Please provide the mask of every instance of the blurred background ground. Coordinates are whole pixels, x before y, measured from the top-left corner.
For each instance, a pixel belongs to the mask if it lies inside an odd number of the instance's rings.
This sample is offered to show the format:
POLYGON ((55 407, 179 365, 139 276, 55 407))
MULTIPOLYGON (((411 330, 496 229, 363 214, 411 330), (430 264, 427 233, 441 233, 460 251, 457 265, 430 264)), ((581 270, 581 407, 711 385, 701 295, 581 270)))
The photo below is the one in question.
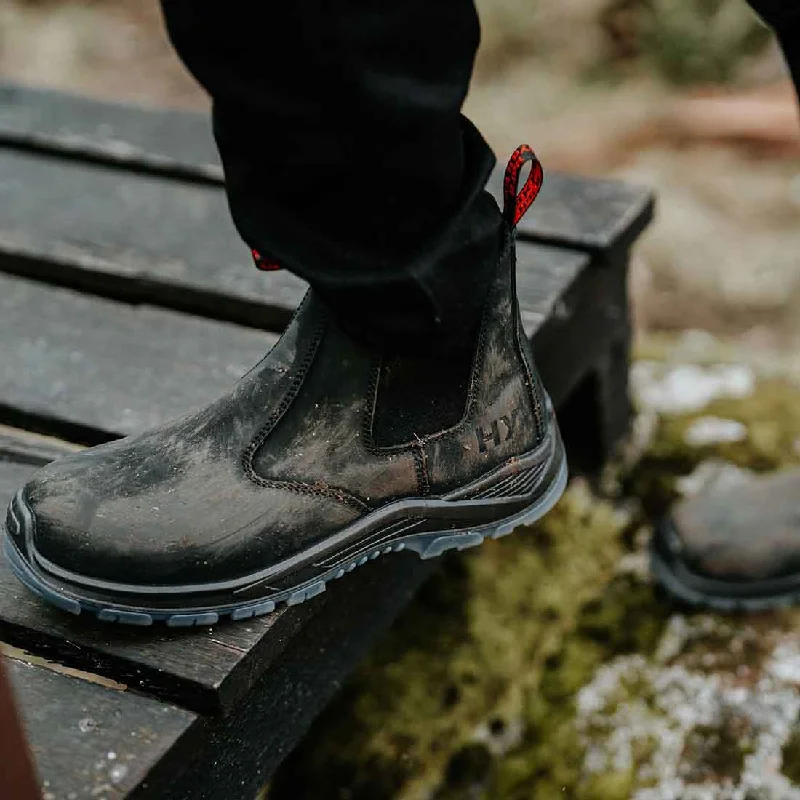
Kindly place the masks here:
MULTIPOLYGON (((635 250, 631 286, 638 334, 633 383, 639 411, 631 444, 599 488, 575 481, 558 510, 536 529, 448 561, 280 773, 269 795, 274 800, 533 800, 568 797, 584 800, 789 800, 800 797, 800 650, 796 635, 800 611, 736 618, 681 613, 652 591, 644 553, 652 519, 677 497, 698 491, 705 483, 800 464, 800 123, 784 64, 769 34, 740 0, 479 0, 485 35, 467 110, 502 157, 524 139, 534 144, 546 168, 620 177, 650 185, 659 195, 657 219, 635 250)), ((156 0, 0 0, 0 78, 79 91, 114 100, 205 109, 208 101, 183 70, 166 41, 156 0)))

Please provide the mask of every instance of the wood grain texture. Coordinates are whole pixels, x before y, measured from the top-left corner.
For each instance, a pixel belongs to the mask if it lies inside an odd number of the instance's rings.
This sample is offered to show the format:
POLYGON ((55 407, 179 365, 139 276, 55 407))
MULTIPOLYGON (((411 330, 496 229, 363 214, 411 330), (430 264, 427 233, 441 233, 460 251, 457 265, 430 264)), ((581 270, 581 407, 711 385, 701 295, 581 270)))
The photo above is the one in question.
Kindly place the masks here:
POLYGON ((208 316, 239 321, 255 327, 281 329, 305 292, 305 283, 286 271, 263 273, 254 268, 249 252, 233 228, 223 190, 110 170, 100 167, 0 149, 0 209, 0 270, 122 298, 128 302, 147 303, 194 311, 208 316))
MULTIPOLYGON (((0 208, 0 270, 99 293, 129 302, 144 303, 184 310, 265 329, 281 330, 307 290, 303 282, 286 271, 260 273, 251 266, 248 253, 231 224, 224 195, 217 189, 170 182, 149 176, 122 174, 102 168, 0 150, 0 208)), ((575 272, 589 260, 579 252, 534 244, 519 243, 518 256, 521 292, 529 336, 536 330, 532 320, 548 313, 547 303, 555 301, 554 286, 563 270, 575 272)))
POLYGON ((51 423, 54 433, 73 426, 85 434, 84 439, 95 442, 148 429, 219 397, 267 352, 276 339, 270 334, 143 306, 131 306, 0 275, 0 335, 4 344, 0 366, 0 405, 10 414, 20 414, 51 423))
POLYGON ((68 155, 73 154, 117 164, 169 174, 181 173, 218 182, 223 178, 211 130, 206 114, 160 109, 156 112, 141 107, 96 100, 79 95, 43 89, 36 89, 0 82, 0 144, 48 149, 68 155))
MULTIPOLYGON (((5 84, 0 87, 0 143, 95 159, 116 167, 163 172, 179 177, 207 182, 221 179, 221 173, 207 115, 187 112, 159 112, 5 84)), ((653 217, 653 195, 648 189, 616 181, 596 181, 555 173, 546 173, 545 183, 534 208, 520 224, 521 237, 592 251, 629 246, 653 217)), ((497 170, 488 189, 501 198, 502 170, 497 170)))
POLYGON ((57 665, 48 666, 8 657, 6 664, 24 726, 35 760, 43 797, 55 800, 110 800, 134 794, 149 784, 153 797, 159 797, 159 787, 171 782, 191 753, 189 746, 197 721, 194 713, 135 694, 62 673, 57 665))

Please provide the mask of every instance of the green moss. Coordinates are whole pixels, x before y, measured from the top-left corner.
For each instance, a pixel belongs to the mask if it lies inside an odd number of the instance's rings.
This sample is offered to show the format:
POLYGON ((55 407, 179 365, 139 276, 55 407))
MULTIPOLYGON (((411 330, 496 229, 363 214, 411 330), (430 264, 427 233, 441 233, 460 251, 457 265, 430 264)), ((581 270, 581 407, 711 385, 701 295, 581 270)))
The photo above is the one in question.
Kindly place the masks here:
POLYGON ((796 727, 785 744, 782 751, 782 772, 794 785, 800 785, 800 728, 796 727))
MULTIPOLYGON (((522 744, 496 767, 493 798, 522 798, 535 784, 537 797, 568 796, 581 800, 602 796, 596 793, 605 787, 604 776, 585 776, 582 771, 584 744, 575 726, 575 700, 578 690, 589 682, 599 666, 616 656, 631 653, 652 654, 661 636, 670 610, 655 597, 650 587, 640 584, 632 577, 619 577, 609 583, 601 595, 584 604, 573 629, 565 638, 560 649, 547 660, 537 692, 531 697, 527 712, 527 734, 522 744)), ((619 786, 622 793, 605 795, 610 800, 626 797, 633 776, 626 773, 607 776, 610 785, 619 786)), ((629 686, 628 690, 636 696, 650 692, 650 688, 629 686)), ((644 760, 652 749, 652 743, 644 743, 638 755, 644 760)))
POLYGON ((690 473, 701 463, 712 458, 723 459, 744 468, 762 472, 800 463, 800 452, 797 444, 800 439, 800 389, 794 384, 780 380, 759 381, 754 393, 748 397, 718 399, 699 412, 662 417, 659 421, 655 437, 645 456, 623 482, 625 493, 639 498, 647 515, 659 517, 678 497, 677 478, 690 473), (740 422, 747 427, 748 435, 744 441, 696 447, 688 445, 685 440, 685 432, 696 419, 707 416, 715 416, 740 422))
MULTIPOLYGON (((583 484, 572 485, 557 508, 538 526, 497 541, 488 541, 478 550, 445 561, 442 571, 429 582, 376 651, 322 718, 299 750, 290 758, 274 781, 270 800, 314 798, 371 798, 415 797, 415 792, 442 784, 454 754, 473 743, 475 729, 493 719, 527 719, 537 703, 543 673, 555 688, 556 671, 546 667, 552 657, 570 660, 570 669, 559 672, 563 695, 571 697, 607 652, 635 644, 610 630, 619 615, 607 620, 595 601, 605 592, 622 551, 620 519, 611 506, 592 496, 583 484), (576 641, 567 635, 577 627, 587 626, 576 641), (598 630, 607 627, 606 642, 598 630)), ((491 782, 497 782, 493 765, 491 782)))
POLYGON ((761 52, 770 40, 769 32, 744 4, 730 3, 725 0, 610 0, 603 16, 603 25, 611 46, 611 64, 618 66, 624 63, 645 64, 667 82, 682 85, 696 83, 726 83, 735 78, 742 63, 749 57, 761 52))
POLYGON ((634 784, 634 777, 632 771, 626 772, 617 772, 593 776, 586 781, 580 793, 581 800, 629 800, 634 784))

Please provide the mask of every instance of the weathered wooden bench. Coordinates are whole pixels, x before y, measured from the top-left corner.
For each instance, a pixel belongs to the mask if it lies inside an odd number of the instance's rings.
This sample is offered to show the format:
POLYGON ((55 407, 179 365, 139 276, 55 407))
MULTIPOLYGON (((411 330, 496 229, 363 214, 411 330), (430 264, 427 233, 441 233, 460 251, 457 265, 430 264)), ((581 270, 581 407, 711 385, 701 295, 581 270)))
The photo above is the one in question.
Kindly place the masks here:
MULTIPOLYGON (((68 451, 146 429, 220 395, 266 351, 305 291, 302 282, 285 272, 264 274, 254 271, 229 219, 219 167, 206 118, 191 113, 155 112, 15 86, 0 86, 0 502, 4 505, 33 469, 68 451)), ((46 798, 251 798, 432 567, 403 552, 359 570, 312 601, 246 622, 178 632, 164 628, 131 630, 50 610, 22 588, 0 559, 0 637, 46 798)), ((625 285, 630 247, 653 215, 648 191, 622 184, 552 174, 519 234, 519 290, 525 328, 532 340, 545 383, 559 409, 570 458, 576 466, 591 469, 602 463, 628 424, 627 371, 630 330, 625 285)))

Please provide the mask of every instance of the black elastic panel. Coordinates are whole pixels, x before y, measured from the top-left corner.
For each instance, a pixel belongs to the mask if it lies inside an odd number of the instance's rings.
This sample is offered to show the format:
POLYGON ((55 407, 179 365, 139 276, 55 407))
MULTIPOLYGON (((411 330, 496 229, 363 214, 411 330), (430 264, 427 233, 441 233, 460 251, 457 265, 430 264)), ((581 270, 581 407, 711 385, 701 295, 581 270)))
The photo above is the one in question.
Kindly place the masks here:
POLYGON ((470 375, 475 349, 473 345, 476 337, 472 335, 469 346, 434 356, 398 356, 385 360, 380 374, 375 415, 373 425, 373 442, 379 447, 387 447, 408 442, 456 425, 465 413, 470 375))

